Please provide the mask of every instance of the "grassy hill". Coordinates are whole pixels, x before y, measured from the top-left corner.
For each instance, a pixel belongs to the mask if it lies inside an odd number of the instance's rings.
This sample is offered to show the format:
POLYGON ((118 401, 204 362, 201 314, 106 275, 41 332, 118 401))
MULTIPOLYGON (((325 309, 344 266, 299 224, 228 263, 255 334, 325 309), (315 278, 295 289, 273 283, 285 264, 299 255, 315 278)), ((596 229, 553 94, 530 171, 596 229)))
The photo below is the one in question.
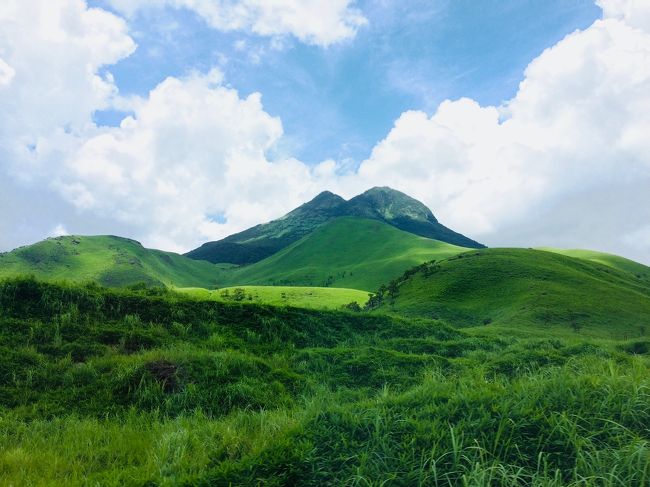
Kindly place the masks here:
POLYGON ((350 303, 355 302, 361 306, 368 300, 368 292, 353 289, 337 288, 311 287, 279 286, 240 286, 238 287, 222 288, 218 290, 210 290, 198 288, 181 288, 176 290, 188 295, 205 300, 214 300, 223 302, 263 304, 278 306, 289 306, 313 309, 338 309, 350 303))
POLYGON ((517 249, 485 249, 462 254, 424 267, 389 288, 379 309, 409 316, 438 317, 459 325, 472 326, 486 324, 552 330, 558 327, 584 333, 621 338, 638 336, 650 330, 650 277, 637 275, 597 263, 544 251, 517 249))
POLYGON ((298 485, 302 486, 355 485, 647 486, 650 479, 650 361, 648 336, 628 341, 593 339, 567 332, 524 337, 505 329, 498 335, 478 335, 487 326, 460 331, 439 321, 399 318, 378 314, 323 311, 202 300, 163 290, 109 290, 91 286, 47 284, 25 278, 0 283, 0 485, 24 486, 219 485, 298 485))
POLYGON ((428 260, 445 258, 468 249, 407 233, 380 221, 349 217, 342 217, 323 225, 297 242, 260 262, 232 270, 225 278, 225 285, 275 285, 333 287, 353 288, 369 291, 398 276, 407 269, 428 260))
POLYGON ((650 267, 644 265, 626 258, 612 254, 590 250, 578 249, 539 248, 543 250, 568 256, 594 262, 620 270, 628 272, 639 278, 650 278, 650 267))
POLYGON ((213 287, 219 283, 221 274, 227 266, 217 266, 201 261, 196 261, 174 253, 144 248, 140 243, 129 239, 113 236, 64 236, 49 239, 6 253, 0 254, 0 277, 27 274, 33 275, 41 279, 54 280, 93 281, 106 286, 118 287, 143 282, 150 285, 213 287))

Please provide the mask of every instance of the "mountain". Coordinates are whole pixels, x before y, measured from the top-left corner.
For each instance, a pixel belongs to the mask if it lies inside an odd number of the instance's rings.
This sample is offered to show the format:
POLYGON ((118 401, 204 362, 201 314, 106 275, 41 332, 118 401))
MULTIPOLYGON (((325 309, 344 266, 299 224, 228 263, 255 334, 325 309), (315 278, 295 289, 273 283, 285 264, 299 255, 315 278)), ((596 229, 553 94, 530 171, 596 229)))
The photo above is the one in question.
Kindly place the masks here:
POLYGON ((385 294, 379 309, 403 315, 444 319, 457 325, 470 326, 485 324, 550 330, 554 327, 568 328, 576 331, 616 338, 635 337, 650 330, 650 273, 636 274, 584 259, 574 258, 545 251, 525 249, 484 249, 467 252, 414 270, 387 287, 393 291, 385 294))
POLYGON ((244 231, 214 242, 208 242, 184 255, 197 260, 206 260, 213 263, 230 263, 239 265, 248 264, 259 261, 277 252, 306 235, 322 224, 344 214, 343 208, 345 204, 345 200, 339 196, 326 191, 282 217, 268 223, 257 225, 244 231))
POLYGON ((400 192, 387 187, 375 187, 347 201, 331 192, 324 192, 279 219, 253 227, 215 242, 209 242, 185 254, 190 258, 214 263, 251 264, 262 260, 287 247, 326 223, 342 216, 355 217, 378 220, 413 234, 468 248, 483 248, 483 245, 453 231, 439 223, 430 210, 422 203, 400 192))
POLYGON ((403 193, 387 187, 375 187, 353 198, 347 202, 347 214, 351 216, 378 219, 409 233, 467 248, 484 248, 485 246, 440 224, 429 208, 417 200, 403 193))
POLYGON ((256 284, 261 285, 328 286, 360 289, 372 291, 382 284, 400 275, 408 268, 432 259, 443 259, 469 249, 412 234, 398 229, 382 221, 355 217, 341 217, 322 225, 306 236, 275 254, 257 263, 232 269, 224 278, 224 285, 256 284))
POLYGON ((207 262, 193 260, 174 253, 144 248, 138 241, 114 236, 64 236, 45 240, 29 246, 19 248, 11 252, 0 254, 0 278, 20 274, 30 274, 41 279, 52 280, 94 281, 106 286, 113 287, 129 285, 141 282, 151 285, 212 287, 218 284, 225 266, 216 266, 207 262))

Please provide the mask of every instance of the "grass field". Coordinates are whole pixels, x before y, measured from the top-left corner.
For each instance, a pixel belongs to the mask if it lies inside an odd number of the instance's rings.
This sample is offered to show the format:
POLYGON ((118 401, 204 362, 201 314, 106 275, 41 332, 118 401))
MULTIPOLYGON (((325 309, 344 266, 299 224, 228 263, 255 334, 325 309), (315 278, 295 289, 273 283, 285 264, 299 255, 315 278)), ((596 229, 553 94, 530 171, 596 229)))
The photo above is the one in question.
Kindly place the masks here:
POLYGON ((552 334, 524 333, 519 329, 480 327, 458 330, 441 321, 397 318, 378 314, 325 311, 203 300, 163 290, 107 290, 92 286, 55 285, 22 279, 0 283, 0 484, 16 486, 75 485, 238 485, 356 486, 360 485, 645 486, 650 482, 650 342, 647 335, 625 341, 587 338, 561 326, 552 334))
POLYGON ((650 329, 650 279, 596 263, 543 251, 519 249, 485 249, 470 252, 425 266, 402 281, 393 283, 392 292, 387 291, 379 309, 408 316, 437 317, 462 326, 488 325, 493 326, 505 325, 528 329, 541 329, 553 333, 559 326, 579 333, 621 338, 643 335, 650 329))
POLYGON ((645 278, 650 280, 650 267, 644 265, 626 258, 611 254, 590 250, 574 249, 541 248, 538 250, 543 250, 564 255, 571 257, 583 259, 605 265, 613 268, 631 273, 640 278, 645 278))
POLYGON ((116 287, 143 282, 149 285, 159 285, 185 287, 196 286, 209 288, 217 285, 221 280, 221 276, 229 265, 215 265, 202 261, 195 261, 174 253, 147 249, 134 240, 112 236, 65 236, 50 239, 0 255, 0 278, 24 274, 30 274, 42 279, 52 280, 93 281, 106 286, 116 287))
POLYGON ((428 260, 446 258, 468 249, 417 236, 397 229, 383 222, 358 218, 342 217, 322 226, 309 235, 274 255, 254 264, 233 270, 225 279, 226 285, 232 286, 244 284, 301 286, 338 287, 373 291, 381 284, 399 276, 407 269, 428 260))
POLYGON ((175 290, 200 299, 215 300, 225 302, 236 302, 273 305, 278 306, 290 306, 314 309, 338 309, 354 301, 362 307, 369 297, 367 292, 353 289, 335 288, 276 286, 239 286, 241 287, 224 288, 217 290, 209 290, 198 288, 180 288, 175 290))

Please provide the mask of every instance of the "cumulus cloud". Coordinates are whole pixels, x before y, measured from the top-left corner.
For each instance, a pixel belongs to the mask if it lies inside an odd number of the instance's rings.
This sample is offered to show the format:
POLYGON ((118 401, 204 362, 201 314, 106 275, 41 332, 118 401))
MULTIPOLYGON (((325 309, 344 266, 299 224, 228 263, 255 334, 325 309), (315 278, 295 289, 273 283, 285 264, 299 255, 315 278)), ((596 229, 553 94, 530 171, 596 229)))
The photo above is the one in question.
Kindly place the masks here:
POLYGON ((552 244, 572 246, 588 246, 626 253, 650 262, 650 249, 630 246, 634 231, 650 219, 650 120, 650 37, 644 15, 649 11, 647 2, 603 0, 604 17, 585 30, 573 33, 542 54, 529 65, 515 97, 501 107, 482 107, 473 100, 444 101, 431 117, 419 111, 403 113, 386 138, 377 145, 369 158, 361 164, 357 177, 367 184, 389 182, 430 204, 441 218, 452 226, 495 244, 552 244))
POLYGON ((644 29, 650 29, 650 3, 645 0, 597 0, 596 2, 603 10, 603 16, 606 18, 611 18, 624 21, 627 25, 644 29))
POLYGON ((122 19, 103 10, 90 8, 81 0, 3 0, 0 6, 0 103, 3 113, 0 117, 0 170, 16 172, 25 177, 33 177, 36 165, 46 164, 49 157, 66 150, 92 125, 92 115, 95 110, 107 107, 117 89, 110 74, 101 72, 103 66, 110 65, 127 56, 136 48, 128 34, 126 24, 122 19))
POLYGON ((134 115, 123 120, 119 127, 106 129, 87 140, 65 163, 54 183, 66 198, 80 208, 131 223, 142 229, 142 237, 149 245, 184 250, 205 240, 215 238, 271 218, 313 194, 322 175, 318 167, 311 168, 293 159, 270 161, 265 154, 282 135, 281 121, 264 112, 259 93, 241 99, 235 90, 222 86, 220 73, 214 70, 206 74, 193 74, 184 79, 168 78, 135 104, 134 115), (221 215, 227 223, 218 223, 213 215, 221 215))
POLYGON ((0 5, 0 51, 4 84, 0 89, 0 156, 2 187, 0 221, 5 249, 34 239, 36 225, 42 226, 41 235, 50 234, 51 220, 42 222, 22 195, 39 195, 50 202, 42 209, 53 208, 66 212, 62 227, 84 215, 86 220, 112 222, 115 229, 128 228, 130 235, 151 246, 184 251, 208 239, 217 238, 279 215, 316 193, 331 175, 331 164, 310 167, 290 157, 272 161, 266 154, 283 134, 281 121, 265 113, 258 93, 242 98, 234 89, 224 88, 219 70, 165 80, 145 97, 129 100, 127 108, 134 113, 115 128, 98 127, 91 121, 94 111, 119 104, 122 108, 126 101, 117 97, 117 88, 110 73, 104 69, 129 55, 136 48, 123 19, 100 9, 89 8, 82 0, 10 0, 0 5), (17 211, 31 215, 31 224, 11 216, 17 211), (9 231, 20 223, 21 232, 9 231))
MULTIPOLYGON (((104 68, 129 55, 136 47, 128 32, 124 20, 103 10, 88 8, 83 0, 3 0, 0 4, 0 120, 0 247, 4 250, 40 239, 49 234, 54 222, 63 220, 79 222, 81 218, 50 186, 52 175, 57 173, 63 159, 76 149, 95 128, 92 119, 94 111, 108 106, 117 92, 113 79, 104 68)), ((96 219, 86 216, 84 229, 100 230, 93 223, 96 219)))
POLYGON ((360 11, 352 6, 353 0, 131 0, 108 0, 111 5, 127 15, 132 16, 139 10, 146 8, 158 8, 166 6, 189 9, 197 13, 212 27, 219 30, 228 31, 236 30, 247 31, 264 36, 275 36, 292 35, 303 42, 316 45, 327 46, 354 37, 358 29, 368 22, 360 11))

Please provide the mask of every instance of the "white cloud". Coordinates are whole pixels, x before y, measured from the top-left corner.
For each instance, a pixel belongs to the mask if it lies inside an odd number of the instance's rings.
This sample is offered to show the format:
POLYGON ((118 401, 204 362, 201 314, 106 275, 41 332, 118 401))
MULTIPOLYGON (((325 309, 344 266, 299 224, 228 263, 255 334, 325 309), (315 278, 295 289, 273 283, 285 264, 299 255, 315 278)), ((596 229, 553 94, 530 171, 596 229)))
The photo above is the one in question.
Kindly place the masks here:
POLYGON ((650 29, 650 3, 646 0, 597 0, 596 2, 603 10, 603 14, 604 18, 610 18, 625 21, 629 26, 641 28, 646 30, 650 29))
POLYGON ((95 128, 91 121, 94 110, 108 106, 117 89, 109 73, 103 71, 104 66, 112 64, 129 55, 136 47, 128 34, 126 24, 122 19, 99 9, 89 9, 82 0, 3 0, 0 4, 0 112, 0 212, 1 246, 6 249, 16 245, 31 242, 48 234, 53 220, 80 218, 48 188, 51 175, 57 172, 61 160, 77 147, 95 128))
POLYGON ((125 21, 100 9, 89 9, 82 0, 3 0, 0 4, 0 51, 3 61, 0 65, 0 79, 4 79, 5 85, 0 91, 0 105, 3 113, 0 117, 0 168, 20 173, 23 177, 32 177, 35 165, 46 164, 49 157, 75 144, 75 139, 92 127, 92 115, 95 110, 107 107, 117 89, 110 74, 102 72, 102 67, 114 63, 130 54, 136 46, 128 34, 125 21))
POLYGON ((235 90, 221 86, 221 73, 214 70, 205 75, 194 74, 184 79, 168 78, 135 105, 135 116, 124 119, 120 127, 106 129, 86 141, 58 173, 55 183, 65 197, 79 208, 102 215, 108 215, 141 228, 141 238, 149 245, 180 250, 185 250, 206 240, 220 237, 271 218, 298 204, 317 190, 318 168, 312 169, 293 159, 270 162, 265 154, 282 135, 282 122, 264 112, 259 93, 242 99, 235 90), (209 217, 216 214, 224 214, 228 223, 216 223, 209 217))
POLYGON ((354 37, 359 28, 368 22, 359 10, 351 6, 353 0, 108 0, 111 5, 127 15, 132 16, 139 10, 146 8, 160 8, 167 5, 176 8, 186 8, 192 10, 202 17, 213 28, 225 31, 237 30, 250 32, 264 36, 275 36, 292 35, 303 42, 316 45, 327 46, 354 37))
POLYGON ((605 17, 583 31, 573 33, 542 54, 529 65, 515 97, 502 107, 481 107, 473 100, 444 101, 431 117, 419 111, 403 113, 387 137, 376 146, 369 159, 361 164, 358 176, 365 185, 388 183, 414 195, 429 204, 443 221, 475 237, 484 239, 493 244, 557 244, 599 248, 626 253, 650 262, 650 249, 632 248, 625 236, 650 220, 650 77, 650 32, 643 30, 648 2, 619 2, 605 1, 605 17))
POLYGON ((15 75, 15 70, 8 64, 0 58, 0 88, 3 86, 9 85, 13 79, 15 75))
POLYGON ((58 224, 50 233, 49 236, 54 237, 66 236, 70 234, 62 224, 58 224))

